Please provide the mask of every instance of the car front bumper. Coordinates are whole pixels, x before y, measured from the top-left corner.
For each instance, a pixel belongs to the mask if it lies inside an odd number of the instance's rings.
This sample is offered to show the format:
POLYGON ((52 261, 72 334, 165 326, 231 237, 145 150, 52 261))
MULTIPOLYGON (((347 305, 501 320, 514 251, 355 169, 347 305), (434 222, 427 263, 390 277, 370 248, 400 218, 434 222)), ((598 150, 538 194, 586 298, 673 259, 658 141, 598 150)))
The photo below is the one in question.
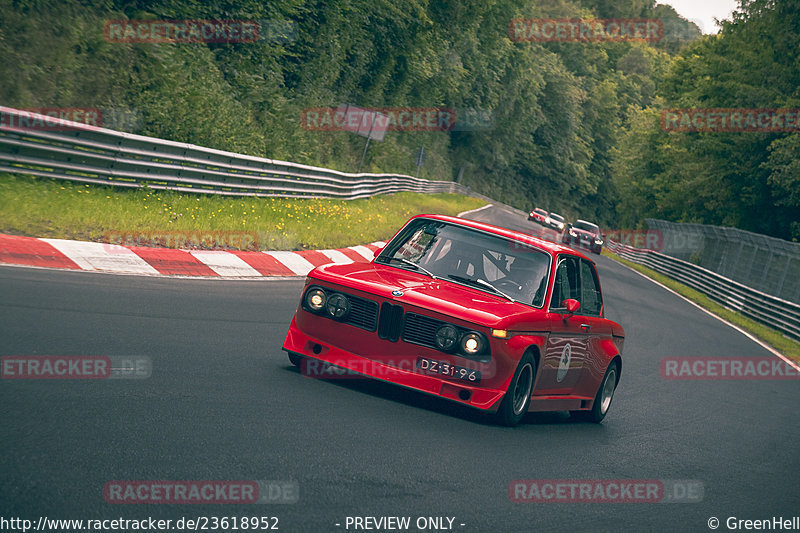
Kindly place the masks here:
POLYGON ((599 253, 602 248, 602 244, 596 244, 593 239, 589 241, 583 240, 579 237, 575 237, 568 235, 561 240, 565 244, 587 248, 594 252, 599 253))
MULTIPOLYGON (((424 347, 420 347, 419 354, 415 353, 383 360, 377 357, 368 358, 337 347, 331 343, 315 337, 303 331, 294 316, 282 348, 286 351, 301 355, 311 361, 320 361, 362 376, 384 381, 450 400, 485 411, 497 411, 506 391, 485 386, 473 385, 469 381, 450 378, 441 378, 436 375, 426 373, 416 368, 416 360, 418 356, 448 361, 447 357, 442 354, 431 356, 424 347)), ((315 372, 306 372, 310 366, 306 365, 305 370, 301 365, 301 371, 311 377, 315 377, 318 366, 314 365, 315 372)), ((486 377, 496 366, 491 364, 481 371, 486 377)), ((337 372, 317 376, 325 378, 337 378, 337 372)))

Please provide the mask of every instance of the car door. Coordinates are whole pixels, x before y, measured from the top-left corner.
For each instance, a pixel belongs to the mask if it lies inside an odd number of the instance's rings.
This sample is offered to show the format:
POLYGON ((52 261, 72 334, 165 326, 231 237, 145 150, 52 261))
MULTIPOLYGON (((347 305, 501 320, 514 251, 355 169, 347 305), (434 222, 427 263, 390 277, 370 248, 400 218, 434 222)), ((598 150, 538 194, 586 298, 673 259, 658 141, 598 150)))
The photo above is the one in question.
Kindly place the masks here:
POLYGON ((603 305, 599 279, 594 264, 585 259, 581 259, 581 289, 582 293, 581 310, 581 328, 586 336, 586 356, 578 391, 574 391, 582 395, 593 396, 596 392, 598 386, 604 375, 607 364, 607 355, 601 344, 609 341, 612 337, 611 323, 603 317, 603 305))
POLYGON ((553 288, 548 310, 548 316, 551 330, 546 344, 544 357, 540 367, 536 390, 536 395, 570 395, 579 381, 586 356, 587 334, 581 326, 585 324, 580 308, 574 316, 569 316, 562 302, 567 299, 574 299, 581 303, 581 282, 580 257, 568 254, 562 254, 558 256, 553 288))

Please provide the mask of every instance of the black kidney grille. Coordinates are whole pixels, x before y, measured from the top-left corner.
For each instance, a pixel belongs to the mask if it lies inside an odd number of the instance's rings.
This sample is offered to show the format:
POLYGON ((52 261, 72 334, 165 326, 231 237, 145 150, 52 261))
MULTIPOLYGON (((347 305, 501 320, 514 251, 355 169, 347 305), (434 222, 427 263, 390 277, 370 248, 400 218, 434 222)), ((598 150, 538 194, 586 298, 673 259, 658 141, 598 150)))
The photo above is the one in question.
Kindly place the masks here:
POLYGON ((375 331, 377 323, 378 313, 378 305, 376 302, 358 297, 347 295, 350 301, 351 307, 350 312, 344 321, 345 323, 370 331, 375 331))
POLYGON ((405 322, 403 333, 403 340, 407 342, 418 344, 434 348, 436 348, 435 339, 436 330, 447 323, 428 317, 413 313, 406 313, 405 322))
POLYGON ((403 309, 401 306, 392 304, 384 301, 380 308, 380 314, 378 324, 378 333, 380 338, 394 342, 399 339, 403 326, 403 309))

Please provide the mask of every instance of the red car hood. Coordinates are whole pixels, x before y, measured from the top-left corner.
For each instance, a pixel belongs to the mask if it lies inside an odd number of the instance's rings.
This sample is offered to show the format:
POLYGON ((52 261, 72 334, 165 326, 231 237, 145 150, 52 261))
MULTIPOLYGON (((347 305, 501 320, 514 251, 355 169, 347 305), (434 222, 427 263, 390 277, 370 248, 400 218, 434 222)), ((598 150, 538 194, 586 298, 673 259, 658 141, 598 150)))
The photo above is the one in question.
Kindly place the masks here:
POLYGON ((333 283, 373 294, 380 297, 431 310, 438 313, 489 327, 502 328, 509 318, 536 313, 544 315, 543 311, 518 303, 512 302, 503 297, 440 279, 433 279, 423 274, 385 265, 373 263, 353 263, 344 265, 331 264, 318 267, 309 273, 310 278, 333 283), (390 293, 396 290, 403 291, 403 296, 394 296, 390 293))

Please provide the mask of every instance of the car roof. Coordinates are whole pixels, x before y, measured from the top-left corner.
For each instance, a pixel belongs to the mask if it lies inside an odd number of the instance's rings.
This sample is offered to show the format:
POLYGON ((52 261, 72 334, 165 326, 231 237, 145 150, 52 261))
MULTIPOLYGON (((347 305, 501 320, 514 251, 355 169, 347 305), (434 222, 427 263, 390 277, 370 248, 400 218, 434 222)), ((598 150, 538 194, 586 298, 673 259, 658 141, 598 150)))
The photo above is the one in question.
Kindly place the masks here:
POLYGON ((577 221, 576 219, 576 223, 578 222, 582 222, 582 223, 590 225, 596 226, 600 227, 596 224, 582 219, 578 219, 577 221))
POLYGON ((568 253, 585 258, 591 262, 591 260, 583 254, 568 247, 520 232, 497 226, 485 223, 462 218, 443 215, 427 214, 413 216, 411 220, 419 218, 424 218, 442 221, 494 234, 503 237, 527 243, 533 244, 545 250, 555 254, 562 253, 568 253))

